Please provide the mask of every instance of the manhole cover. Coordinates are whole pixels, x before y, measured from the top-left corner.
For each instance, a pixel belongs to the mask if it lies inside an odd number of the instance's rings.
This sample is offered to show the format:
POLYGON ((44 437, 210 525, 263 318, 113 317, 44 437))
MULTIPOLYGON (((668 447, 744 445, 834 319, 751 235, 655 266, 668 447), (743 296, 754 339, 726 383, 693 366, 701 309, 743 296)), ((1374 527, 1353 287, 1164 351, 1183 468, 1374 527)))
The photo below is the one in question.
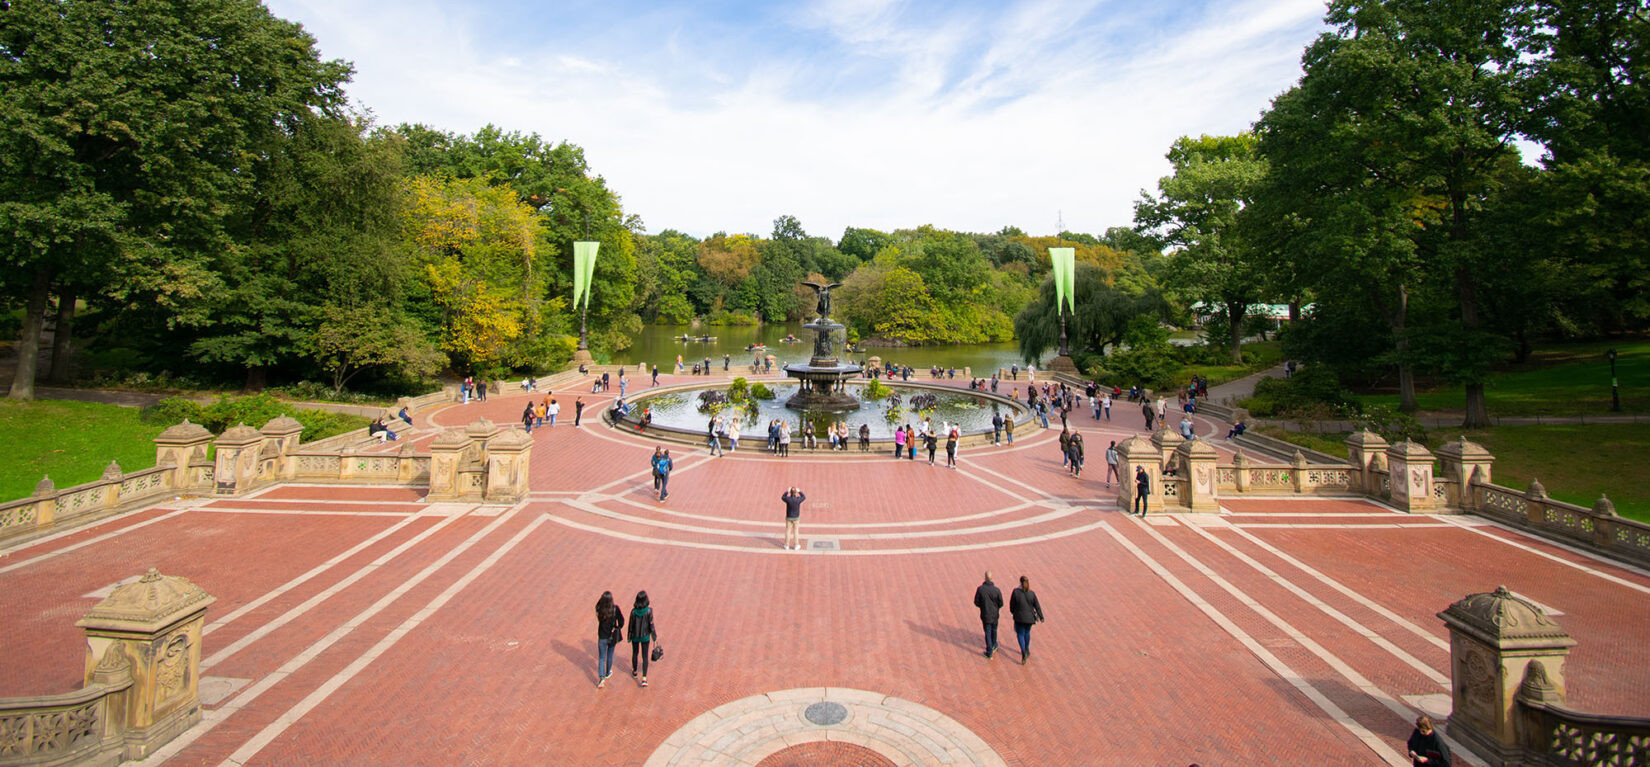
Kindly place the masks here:
POLYGON ((809 548, 815 550, 840 551, 840 545, 838 539, 829 539, 809 538, 809 548))
POLYGON ((847 718, 848 712, 846 708, 838 703, 824 701, 809 705, 804 712, 804 718, 813 724, 821 726, 827 726, 839 724, 847 718))

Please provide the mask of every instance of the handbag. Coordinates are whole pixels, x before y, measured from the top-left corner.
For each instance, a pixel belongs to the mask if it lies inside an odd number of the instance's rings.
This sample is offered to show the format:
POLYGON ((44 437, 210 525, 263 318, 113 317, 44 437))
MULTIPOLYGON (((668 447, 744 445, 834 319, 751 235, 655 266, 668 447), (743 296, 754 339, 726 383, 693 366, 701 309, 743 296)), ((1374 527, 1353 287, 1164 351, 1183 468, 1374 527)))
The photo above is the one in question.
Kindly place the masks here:
POLYGON ((655 642, 650 654, 650 658, 651 662, 657 662, 662 658, 664 653, 661 645, 655 642))

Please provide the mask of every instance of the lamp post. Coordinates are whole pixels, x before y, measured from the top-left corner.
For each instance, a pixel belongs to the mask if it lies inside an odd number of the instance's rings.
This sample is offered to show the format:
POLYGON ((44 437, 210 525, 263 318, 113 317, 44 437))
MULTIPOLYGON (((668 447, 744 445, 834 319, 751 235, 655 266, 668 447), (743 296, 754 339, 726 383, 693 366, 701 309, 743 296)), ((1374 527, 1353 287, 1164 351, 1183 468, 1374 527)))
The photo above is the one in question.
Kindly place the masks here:
POLYGON ((1057 306, 1057 311, 1059 315, 1061 328, 1060 336, 1059 355, 1063 357, 1069 357, 1066 313, 1063 306, 1057 306))
POLYGON ((1612 390, 1612 412, 1620 412, 1621 408, 1619 396, 1619 383, 1616 374, 1616 364, 1617 352, 1613 347, 1606 352, 1606 356, 1610 363, 1611 380, 1612 390))

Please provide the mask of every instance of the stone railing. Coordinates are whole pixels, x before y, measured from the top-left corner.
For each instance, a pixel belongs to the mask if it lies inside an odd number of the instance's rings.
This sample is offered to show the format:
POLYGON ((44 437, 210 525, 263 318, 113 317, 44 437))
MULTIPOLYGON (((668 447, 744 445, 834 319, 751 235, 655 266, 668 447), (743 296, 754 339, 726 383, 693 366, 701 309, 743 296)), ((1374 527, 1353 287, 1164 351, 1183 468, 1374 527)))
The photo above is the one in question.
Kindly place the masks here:
POLYGON ((150 756, 155 750, 202 719, 198 695, 201 634, 205 612, 215 599, 189 581, 151 570, 141 578, 117 587, 76 624, 84 630, 85 663, 82 689, 55 695, 0 699, 0 767, 41 767, 63 765, 113 765, 150 756))
POLYGON ((0 766, 9 767, 16 765, 118 763, 123 755, 124 745, 118 720, 110 715, 111 710, 123 710, 123 698, 134 683, 128 673, 121 673, 118 680, 108 684, 93 683, 73 692, 58 695, 0 699, 0 766))
POLYGON ((1576 643, 1540 606, 1502 589, 1469 595, 1438 614, 1449 630, 1452 680, 1448 736, 1491 764, 1602 767, 1650 764, 1650 719, 1580 712, 1567 707, 1566 669, 1568 652, 1576 643))
POLYGON ((1633 717, 1600 715, 1576 711, 1555 703, 1527 699, 1521 696, 1519 702, 1524 749, 1532 758, 1524 763, 1567 767, 1571 765, 1602 766, 1650 764, 1650 719, 1633 717))
POLYGON ((1309 464, 1299 452, 1295 461, 1285 464, 1253 462, 1240 448, 1232 463, 1218 464, 1216 472, 1217 487, 1222 493, 1237 496, 1295 494, 1341 496, 1361 494, 1353 470, 1345 465, 1309 464))
POLYGON ((31 497, 0 505, 0 540, 59 524, 71 524, 135 505, 173 492, 177 472, 171 467, 156 467, 128 473, 121 470, 117 463, 111 462, 99 480, 61 490, 57 490, 49 478, 42 480, 31 497))
POLYGON ((1523 491, 1483 482, 1474 482, 1462 499, 1461 507, 1520 529, 1573 544, 1626 561, 1650 566, 1650 525, 1617 516, 1612 502, 1603 497, 1591 509, 1549 498, 1540 482, 1534 482, 1523 491))

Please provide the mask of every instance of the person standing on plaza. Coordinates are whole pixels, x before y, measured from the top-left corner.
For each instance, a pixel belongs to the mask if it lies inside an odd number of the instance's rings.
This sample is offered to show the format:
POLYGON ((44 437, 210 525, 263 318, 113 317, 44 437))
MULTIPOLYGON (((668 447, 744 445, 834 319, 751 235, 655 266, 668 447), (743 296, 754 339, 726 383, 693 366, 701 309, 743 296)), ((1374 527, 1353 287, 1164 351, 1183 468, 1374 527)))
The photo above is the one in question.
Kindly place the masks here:
POLYGON ((530 435, 534 426, 535 417, 533 412, 534 408, 532 403, 528 403, 525 408, 522 415, 522 422, 527 433, 530 435))
POLYGON ((1183 418, 1180 423, 1179 428, 1181 436, 1187 440, 1195 439, 1195 434, 1193 426, 1189 419, 1183 418))
POLYGON ((1008 446, 1014 445, 1014 432, 1015 422, 1013 413, 1011 412, 1005 416, 1004 423, 1004 430, 1008 446))
POLYGON ((736 452, 740 436, 740 418, 734 417, 727 430, 729 452, 736 452))
POLYGON ((722 420, 720 416, 713 416, 707 425, 707 435, 708 447, 712 456, 721 456, 721 448, 720 433, 722 430, 722 420))
POLYGON ((785 526, 784 547, 788 550, 801 550, 799 528, 800 511, 802 503, 806 500, 806 496, 797 487, 792 486, 782 495, 781 499, 785 506, 785 526))
POLYGON ((637 678, 639 669, 640 686, 644 687, 648 686, 647 674, 650 657, 649 645, 657 640, 655 619, 646 590, 637 593, 629 619, 628 639, 632 647, 632 677, 637 678), (638 666, 638 656, 641 662, 638 666))
POLYGON ((1149 401, 1145 401, 1141 407, 1145 423, 1145 430, 1149 431, 1153 431, 1153 424, 1155 413, 1149 401))
POLYGON ((777 442, 779 455, 785 457, 789 457, 789 447, 791 443, 792 433, 788 422, 781 421, 777 422, 778 428, 778 435, 777 442))
POLYGON ((557 417, 560 411, 560 406, 558 400, 551 399, 549 403, 547 413, 550 426, 555 428, 557 417))
POLYGON ((1114 480, 1120 481, 1118 470, 1118 461, 1119 457, 1117 452, 1115 439, 1109 443, 1106 450, 1105 457, 1107 465, 1106 486, 1110 489, 1114 480))
POLYGON ((1151 485, 1149 477, 1142 466, 1137 466, 1137 470, 1135 475, 1136 495, 1134 506, 1135 513, 1142 518, 1146 516, 1149 496, 1151 491, 1151 485))
POLYGON ((906 433, 903 428, 896 428, 894 435, 894 456, 896 460, 901 457, 905 445, 906 437, 906 433))
POLYGON ((612 671, 614 650, 617 642, 624 638, 623 629, 625 622, 623 612, 616 607, 610 591, 604 591, 595 607, 598 624, 598 688, 603 688, 612 671))
POLYGON ((1068 448, 1068 458, 1070 471, 1073 477, 1079 477, 1084 460, 1084 447, 1081 433, 1074 431, 1071 436, 1068 448))
POLYGON ((1070 431, 1063 427, 1058 439, 1059 451, 1062 456, 1062 467, 1065 468, 1069 467, 1070 451, 1069 451, 1071 436, 1070 431))
POLYGON ((1156 420, 1161 423, 1166 427, 1166 398, 1159 396, 1156 403, 1156 420))
POLYGON ((1111 395, 1108 393, 1102 395, 1101 402, 1101 407, 1105 420, 1109 422, 1110 420, 1110 413, 1112 405, 1112 400, 1111 395))
POLYGON ((653 486, 656 493, 659 489, 660 482, 659 473, 659 463, 663 454, 663 450, 662 446, 656 446, 655 451, 649 459, 650 469, 653 481, 653 486))
POLYGON ((960 435, 960 427, 955 424, 949 424, 947 430, 947 441, 946 445, 947 463, 948 468, 955 470, 957 467, 956 459, 959 445, 960 435))
POLYGON ((907 425, 907 437, 908 459, 914 461, 916 457, 917 443, 917 437, 916 433, 911 426, 907 425))
POLYGON ((994 408, 992 421, 993 429, 993 445, 1000 445, 1004 423, 1004 419, 1000 411, 994 408))
POLYGON ((1029 658, 1030 636, 1032 625, 1044 621, 1044 614, 1037 597, 1030 587, 1027 576, 1020 576, 1019 587, 1013 591, 1010 600, 1010 610, 1022 656, 1022 665, 1026 664, 1029 658))
POLYGON ((992 658, 998 645, 997 636, 1000 610, 1004 604, 1000 589, 994 585, 990 571, 985 571, 984 581, 976 590, 974 597, 974 605, 979 609, 985 641, 985 657, 992 658))
POLYGON ((1423 714, 1416 721, 1416 725, 1407 742, 1407 750, 1412 762, 1413 767, 1449 767, 1452 763, 1452 758, 1447 746, 1435 729, 1429 717, 1423 714))
POLYGON ((937 451, 938 441, 938 437, 931 433, 922 433, 920 436, 923 441, 928 454, 928 465, 934 465, 937 451))
POLYGON ((579 427, 582 417, 582 413, 585 406, 582 401, 582 397, 576 397, 574 405, 575 411, 575 427, 579 427))

